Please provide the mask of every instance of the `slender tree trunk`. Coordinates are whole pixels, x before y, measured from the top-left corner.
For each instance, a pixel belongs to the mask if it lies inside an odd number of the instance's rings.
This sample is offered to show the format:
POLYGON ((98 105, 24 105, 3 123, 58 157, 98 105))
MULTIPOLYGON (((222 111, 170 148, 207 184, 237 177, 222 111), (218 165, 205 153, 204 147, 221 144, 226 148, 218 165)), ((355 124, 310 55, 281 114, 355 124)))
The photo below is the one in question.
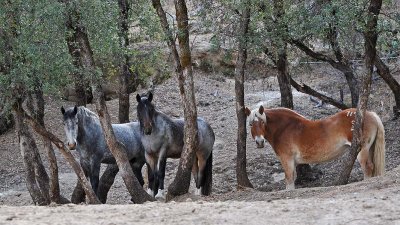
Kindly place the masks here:
POLYGON ((394 119, 396 119, 400 117, 400 85, 397 81, 391 74, 389 69, 387 65, 376 55, 374 63, 375 67, 376 66, 378 73, 384 80, 392 91, 394 95, 395 101, 395 106, 393 106, 394 119))
POLYGON ((288 108, 293 109, 293 97, 291 89, 290 76, 288 71, 287 50, 286 34, 287 30, 287 26, 283 18, 285 13, 284 8, 284 0, 274 0, 273 3, 274 7, 275 25, 279 32, 277 40, 273 41, 273 45, 277 48, 277 58, 276 62, 278 71, 278 81, 280 89, 281 97, 281 106, 288 108))
POLYGON ((235 75, 235 84, 236 106, 236 113, 238 122, 237 143, 236 173, 237 181, 238 188, 245 187, 253 187, 248 177, 247 171, 246 158, 246 138, 247 134, 246 129, 246 119, 244 101, 244 75, 246 66, 247 52, 248 32, 250 20, 250 1, 246 1, 246 5, 242 13, 238 33, 239 46, 238 47, 238 54, 236 62, 235 75))
POLYGON ((378 36, 377 30, 377 25, 378 17, 382 4, 382 0, 370 0, 368 11, 366 29, 364 33, 364 37, 365 41, 364 45, 365 49, 365 61, 367 74, 363 77, 362 88, 358 106, 357 108, 354 127, 353 133, 352 146, 349 154, 347 154, 344 163, 343 169, 338 179, 338 184, 347 184, 353 166, 361 147, 362 130, 365 112, 367 108, 370 91, 373 69, 374 64, 376 57, 376 44, 378 36))
POLYGON ((167 44, 173 56, 175 68, 175 72, 178 82, 181 98, 184 108, 184 118, 185 122, 184 133, 184 148, 180 159, 177 173, 174 180, 168 189, 168 192, 166 197, 167 201, 173 198, 173 197, 187 193, 190 185, 191 171, 194 159, 194 155, 197 150, 198 142, 197 112, 194 88, 193 73, 191 63, 191 56, 189 42, 188 17, 186 4, 184 0, 175 0, 176 17, 177 21, 180 56, 177 50, 173 36, 167 21, 166 15, 161 5, 159 0, 152 0, 152 3, 159 17, 164 32, 167 38, 167 44))
POLYGON ((123 58, 120 63, 119 86, 119 123, 125 123, 129 122, 129 106, 130 108, 129 99, 129 92, 128 87, 129 83, 129 79, 131 76, 129 65, 129 55, 127 54, 129 43, 128 31, 129 15, 130 5, 129 0, 118 0, 119 10, 119 32, 120 46, 122 50, 123 54, 123 58))

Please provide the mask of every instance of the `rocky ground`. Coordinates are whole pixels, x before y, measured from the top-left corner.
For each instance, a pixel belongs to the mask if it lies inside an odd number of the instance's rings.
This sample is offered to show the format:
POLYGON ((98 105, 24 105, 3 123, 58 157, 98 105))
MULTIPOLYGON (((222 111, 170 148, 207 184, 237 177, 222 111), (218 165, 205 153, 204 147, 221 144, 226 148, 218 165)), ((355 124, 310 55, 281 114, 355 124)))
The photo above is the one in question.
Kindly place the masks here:
MULTIPOLYGON (((257 149, 249 136, 247 140, 247 161, 249 177, 255 188, 237 191, 235 179, 236 145, 236 124, 234 85, 234 80, 219 75, 196 72, 195 80, 198 115, 204 118, 211 124, 216 136, 214 148, 213 177, 213 195, 200 198, 190 194, 181 197, 170 203, 149 203, 142 205, 131 205, 129 196, 120 177, 116 181, 109 194, 109 205, 94 206, 74 205, 47 207, 34 207, 25 186, 24 179, 23 166, 15 133, 11 131, 0 137, 0 206, 0 223, 21 224, 35 223, 54 224, 113 224, 125 222, 180 224, 241 224, 245 223, 256 224, 276 223, 327 224, 393 224, 400 223, 399 210, 400 188, 398 184, 400 177, 400 171, 397 167, 400 163, 400 142, 399 138, 400 122, 391 120, 391 107, 394 100, 384 81, 378 78, 373 81, 370 109, 378 113, 384 123, 386 132, 386 170, 387 176, 362 181, 363 175, 358 163, 354 166, 350 180, 351 184, 339 187, 331 187, 339 172, 340 159, 324 164, 312 165, 318 175, 315 181, 299 183, 296 191, 284 191, 284 177, 281 165, 269 145, 264 150, 257 149)), ((339 98, 339 87, 346 87, 344 78, 325 66, 312 66, 293 74, 295 80, 304 82, 312 87, 339 98)), ((245 88, 245 100, 247 105, 253 108, 260 104, 270 107, 278 107, 280 103, 279 92, 276 78, 267 73, 264 78, 248 79, 245 88)), ((153 100, 158 109, 173 117, 183 117, 176 81, 173 77, 163 84, 155 87, 153 100)), ((328 105, 318 108, 306 95, 294 91, 295 110, 311 119, 319 119, 339 111, 328 105)), ((60 109, 61 105, 72 106, 72 102, 62 101, 48 97, 49 104, 46 109, 46 126, 59 137, 64 137, 62 126, 60 109)), ((60 184, 63 195, 69 198, 76 182, 76 175, 57 152, 60 170, 60 184)), ((167 165, 166 186, 172 181, 178 160, 169 160, 167 165)), ((118 101, 112 100, 107 103, 112 119, 117 122, 118 101)), ((131 97, 131 120, 136 120, 135 92, 131 97)), ((345 88, 345 101, 349 101, 348 92, 345 88)), ((43 160, 47 166, 46 158, 43 153, 43 160)), ((139 93, 147 91, 142 89, 139 93)))

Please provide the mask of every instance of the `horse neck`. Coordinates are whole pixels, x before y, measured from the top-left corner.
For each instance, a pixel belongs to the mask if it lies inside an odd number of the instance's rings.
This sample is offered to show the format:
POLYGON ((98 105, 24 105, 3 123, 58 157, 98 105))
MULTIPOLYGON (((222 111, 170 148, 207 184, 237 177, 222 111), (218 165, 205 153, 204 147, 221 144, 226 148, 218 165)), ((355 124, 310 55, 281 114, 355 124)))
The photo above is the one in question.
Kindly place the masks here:
POLYGON ((266 132, 265 138, 271 143, 275 139, 274 135, 282 135, 282 131, 284 131, 288 126, 289 125, 293 123, 300 123, 304 120, 306 120, 304 117, 297 113, 293 111, 285 109, 276 109, 272 110, 267 110, 266 113, 267 115, 266 132))
POLYGON ((88 112, 87 109, 83 108, 84 107, 79 107, 79 110, 77 114, 78 120, 78 142, 81 142, 87 138, 84 137, 87 137, 89 133, 89 131, 92 136, 94 134, 94 130, 100 126, 99 121, 98 119, 93 116, 89 115, 92 113, 90 112, 88 112))

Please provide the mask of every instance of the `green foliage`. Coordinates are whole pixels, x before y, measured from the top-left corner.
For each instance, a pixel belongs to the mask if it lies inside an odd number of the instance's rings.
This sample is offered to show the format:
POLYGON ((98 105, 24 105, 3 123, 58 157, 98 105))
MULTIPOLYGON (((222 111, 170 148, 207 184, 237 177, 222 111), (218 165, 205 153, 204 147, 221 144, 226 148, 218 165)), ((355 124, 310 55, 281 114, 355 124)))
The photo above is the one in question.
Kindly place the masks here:
POLYGON ((26 1, 18 1, 2 2, 0 9, 0 26, 3 31, 0 44, 0 65, 9 69, 1 71, 0 85, 1 93, 5 99, 12 100, 15 95, 15 89, 17 86, 26 92, 31 91, 39 85, 41 85, 47 93, 59 94, 59 87, 65 85, 68 80, 66 75, 71 67, 68 53, 66 49, 65 40, 63 33, 64 27, 62 13, 62 8, 59 3, 51 1, 39 1, 28 0, 26 1))

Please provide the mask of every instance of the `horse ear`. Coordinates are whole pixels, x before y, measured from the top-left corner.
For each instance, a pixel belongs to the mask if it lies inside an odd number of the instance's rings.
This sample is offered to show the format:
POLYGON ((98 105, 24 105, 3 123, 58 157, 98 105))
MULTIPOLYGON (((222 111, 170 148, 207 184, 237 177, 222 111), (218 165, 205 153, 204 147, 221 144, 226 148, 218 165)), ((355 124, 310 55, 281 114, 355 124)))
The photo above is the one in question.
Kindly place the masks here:
POLYGON ((77 106, 75 104, 74 108, 73 115, 76 115, 78 110, 77 106))
POLYGON ((140 103, 141 102, 141 98, 139 94, 137 94, 136 97, 137 102, 140 103))
POLYGON ((249 116, 251 114, 251 110, 247 107, 245 107, 245 112, 246 116, 249 116))
POLYGON ((152 92, 149 92, 148 99, 149 102, 151 102, 153 98, 153 96, 152 92))
POLYGON ((259 109, 259 113, 261 116, 264 112, 264 107, 261 105, 259 109))
POLYGON ((65 110, 63 106, 62 105, 61 110, 62 114, 64 115, 65 114, 65 110))

